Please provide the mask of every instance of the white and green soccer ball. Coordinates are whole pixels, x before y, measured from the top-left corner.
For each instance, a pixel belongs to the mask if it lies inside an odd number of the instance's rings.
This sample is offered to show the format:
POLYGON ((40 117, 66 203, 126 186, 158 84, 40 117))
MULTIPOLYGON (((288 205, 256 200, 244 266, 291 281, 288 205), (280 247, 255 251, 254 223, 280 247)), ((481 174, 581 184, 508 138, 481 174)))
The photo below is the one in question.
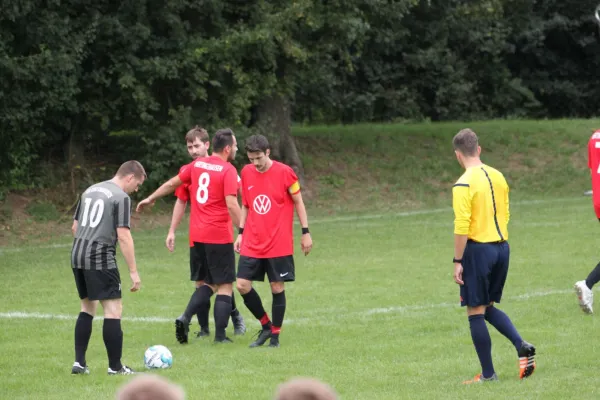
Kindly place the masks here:
POLYGON ((173 362, 173 358, 172 354, 168 348, 162 345, 155 345, 150 347, 145 351, 144 358, 144 363, 147 369, 163 369, 170 368, 173 362))

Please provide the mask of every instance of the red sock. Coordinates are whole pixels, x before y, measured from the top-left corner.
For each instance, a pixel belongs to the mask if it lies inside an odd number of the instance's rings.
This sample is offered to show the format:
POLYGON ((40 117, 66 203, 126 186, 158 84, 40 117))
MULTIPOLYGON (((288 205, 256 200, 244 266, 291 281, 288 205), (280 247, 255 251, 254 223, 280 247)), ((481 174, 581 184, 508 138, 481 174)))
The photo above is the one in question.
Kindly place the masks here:
POLYGON ((281 330, 281 327, 277 327, 273 325, 271 327, 271 331, 272 335, 279 335, 281 330))
POLYGON ((263 317, 260 320, 260 322, 263 327, 263 329, 267 329, 270 327, 271 323, 271 322, 267 313, 265 313, 263 317))

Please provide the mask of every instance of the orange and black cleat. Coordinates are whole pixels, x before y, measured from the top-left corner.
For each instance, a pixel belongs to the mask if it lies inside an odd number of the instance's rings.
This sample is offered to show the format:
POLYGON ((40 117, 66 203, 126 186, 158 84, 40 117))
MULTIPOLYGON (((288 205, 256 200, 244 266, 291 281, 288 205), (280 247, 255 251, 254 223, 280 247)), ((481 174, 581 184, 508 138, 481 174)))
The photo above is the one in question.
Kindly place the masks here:
POLYGON ((494 373, 491 377, 487 378, 483 377, 483 374, 479 374, 475 375, 475 377, 471 379, 464 381, 463 384, 467 384, 480 383, 491 381, 495 381, 499 380, 496 374, 494 373))
POLYGON ((519 378, 522 379, 526 378, 532 375, 536 368, 535 357, 536 350, 534 346, 527 342, 523 341, 521 347, 518 352, 519 362, 519 378))

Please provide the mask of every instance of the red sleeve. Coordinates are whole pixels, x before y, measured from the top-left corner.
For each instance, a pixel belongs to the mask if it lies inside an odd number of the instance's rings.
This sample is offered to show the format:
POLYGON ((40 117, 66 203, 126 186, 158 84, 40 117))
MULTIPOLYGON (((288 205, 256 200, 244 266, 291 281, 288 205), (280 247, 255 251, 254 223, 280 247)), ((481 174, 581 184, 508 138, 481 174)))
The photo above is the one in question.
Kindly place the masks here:
POLYGON ((184 202, 188 202, 190 197, 189 194, 189 185, 187 184, 181 184, 175 191, 175 196, 180 200, 184 202))
POLYGON ((591 169, 592 169, 592 147, 593 141, 591 138, 588 143, 588 168, 591 169))
POLYGON ((237 196, 238 186, 238 177, 236 169, 232 165, 225 171, 223 184, 224 194, 226 196, 232 195, 237 196))
POLYGON ((178 175, 182 182, 187 184, 191 184, 191 172, 193 168, 193 164, 194 162, 191 163, 186 165, 180 168, 179 174, 178 175))
POLYGON ((290 194, 295 194, 299 192, 300 188, 297 176, 292 168, 286 165, 285 170, 283 176, 284 184, 286 189, 289 190, 290 194))

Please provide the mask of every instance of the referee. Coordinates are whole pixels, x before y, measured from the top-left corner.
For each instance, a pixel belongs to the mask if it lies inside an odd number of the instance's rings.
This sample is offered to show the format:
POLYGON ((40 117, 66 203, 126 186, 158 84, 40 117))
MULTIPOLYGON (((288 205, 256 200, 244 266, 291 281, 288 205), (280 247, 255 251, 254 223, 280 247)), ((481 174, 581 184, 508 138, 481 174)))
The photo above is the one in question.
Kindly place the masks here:
POLYGON ((491 351, 491 340, 485 320, 487 321, 512 342, 519 356, 519 378, 523 379, 531 375, 535 369, 535 347, 523 340, 507 315, 493 305, 500 302, 504 285, 508 274, 510 252, 507 227, 509 219, 509 187, 502 173, 482 163, 480 159, 481 150, 476 133, 469 129, 462 129, 453 139, 453 145, 458 162, 466 170, 453 187, 454 231, 454 281, 460 285, 460 296, 461 306, 466 306, 472 339, 483 371, 464 383, 468 384, 498 379, 493 366, 491 351))

